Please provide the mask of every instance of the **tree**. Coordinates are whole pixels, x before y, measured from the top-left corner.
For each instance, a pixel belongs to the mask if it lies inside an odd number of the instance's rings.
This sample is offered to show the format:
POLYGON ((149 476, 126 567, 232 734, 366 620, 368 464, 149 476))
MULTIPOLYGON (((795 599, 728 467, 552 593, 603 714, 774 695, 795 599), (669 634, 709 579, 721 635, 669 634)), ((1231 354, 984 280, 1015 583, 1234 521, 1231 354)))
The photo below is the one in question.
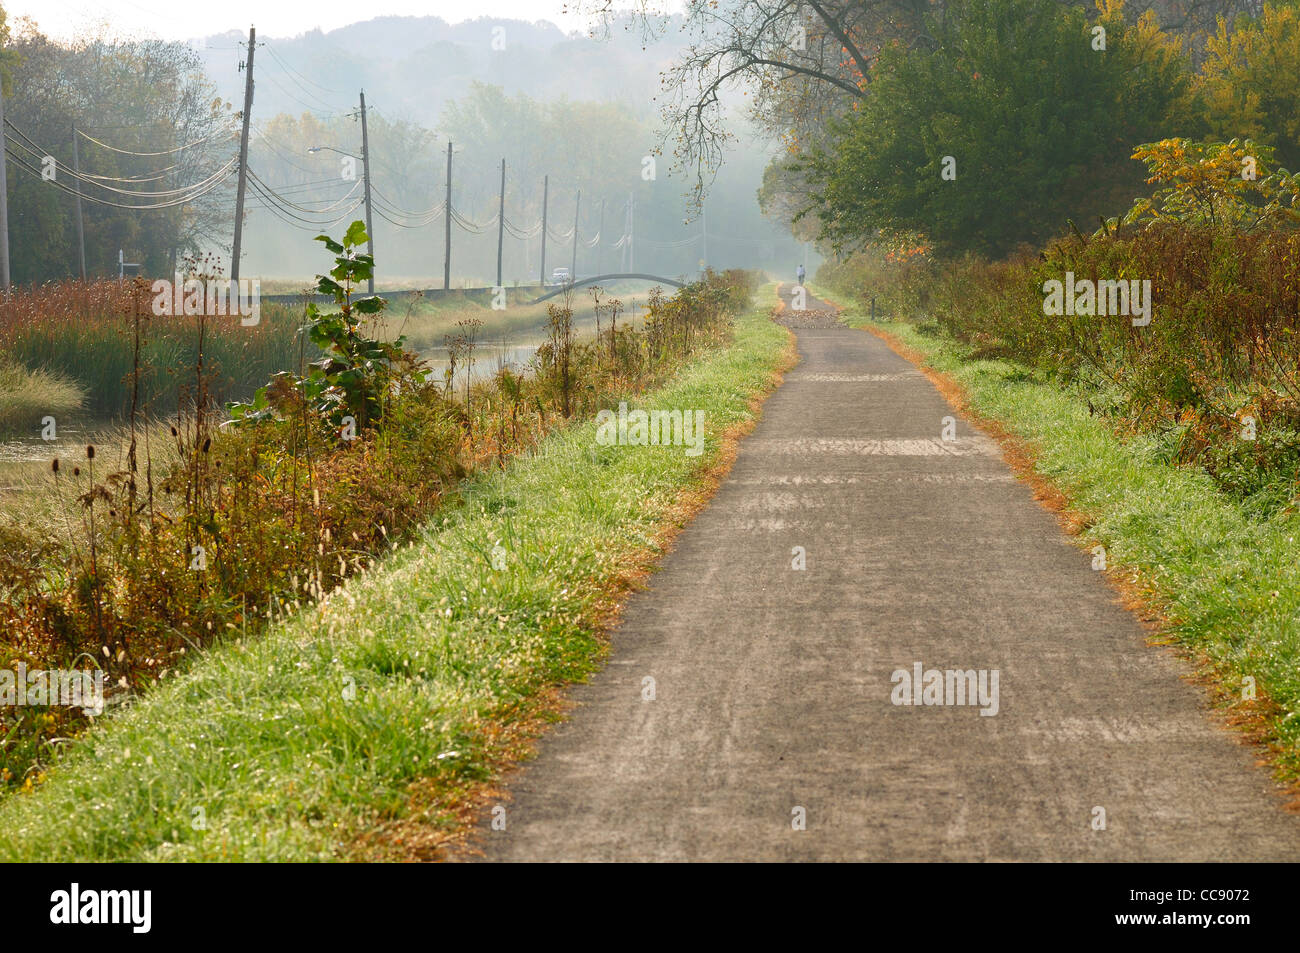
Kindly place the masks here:
POLYGON ((1132 156, 1146 164, 1149 175, 1147 183, 1161 186, 1148 198, 1139 198, 1123 218, 1123 224, 1137 224, 1147 227, 1170 221, 1232 228, 1243 232, 1262 228, 1293 227, 1300 222, 1300 174, 1292 175, 1276 168, 1271 148, 1251 141, 1198 142, 1177 138, 1139 145, 1132 156))
POLYGON ((1241 19, 1232 30, 1227 19, 1219 17, 1216 33, 1207 40, 1208 57, 1203 67, 1202 91, 1206 102, 1212 133, 1221 138, 1246 137, 1275 147, 1280 162, 1291 170, 1300 166, 1300 10, 1292 6, 1265 6, 1258 20, 1241 19))
POLYGON ((213 175, 233 158, 235 129, 230 105, 217 98, 195 52, 183 44, 149 40, 116 41, 103 36, 84 38, 69 45, 52 42, 27 22, 12 46, 19 58, 6 107, 13 161, 9 177, 11 225, 17 238, 11 242, 13 279, 18 282, 65 278, 78 272, 73 196, 57 187, 61 184, 89 196, 83 203, 88 264, 90 273, 115 273, 118 248, 153 274, 170 273, 178 257, 229 241, 232 219, 233 175, 213 191, 181 203, 186 188, 213 175), (82 180, 73 178, 73 125, 78 129, 82 180), (54 182, 42 180, 40 173, 48 155, 57 162, 54 182))
MULTIPOLYGON (((663 143, 671 148, 677 166, 693 176, 692 195, 697 204, 715 176, 728 140, 734 138, 735 106, 741 106, 766 134, 784 144, 789 155, 806 155, 823 144, 830 126, 872 95, 873 66, 883 50, 936 50, 939 41, 930 24, 946 16, 950 0, 687 0, 681 13, 656 0, 637 0, 631 3, 608 0, 577 0, 578 11, 603 17, 607 34, 615 23, 630 29, 638 24, 645 39, 670 35, 679 26, 692 40, 664 74, 663 143)), ((1260 0, 1131 0, 1127 9, 1130 25, 1152 12, 1171 34, 1183 39, 1190 57, 1199 63, 1206 30, 1212 29, 1217 18, 1257 12, 1260 0)), ((786 205, 808 187, 787 168, 770 174, 763 200, 774 208, 786 205), (788 187, 791 195, 778 200, 775 192, 788 187)), ((1098 0, 1056 0, 1059 6, 1092 14, 1098 0)), ((1207 130, 1187 128, 1186 134, 1201 134, 1207 130)))
MULTIPOLYGON (((727 125, 727 96, 738 92, 748 101, 748 114, 772 135, 797 141, 815 135, 832 119, 866 96, 865 83, 882 44, 904 40, 909 44, 924 36, 926 15, 933 0, 687 0, 681 26, 693 39, 663 77, 665 141, 671 140, 675 162, 694 177, 693 195, 697 203, 713 179, 732 134, 727 125)), ((660 36, 675 19, 643 2, 633 17, 648 36, 660 36)), ((610 0, 584 4, 586 12, 613 16, 610 0)))
POLYGON ((831 145, 794 165, 817 186, 805 211, 821 220, 821 236, 839 249, 859 246, 879 234, 911 242, 918 232, 928 238, 939 255, 971 250, 1000 255, 1022 242, 1040 242, 1074 215, 1090 222, 1141 182, 1129 158, 1131 147, 1179 120, 1190 84, 1188 65, 1177 43, 1160 32, 1148 14, 1135 25, 1126 25, 1120 3, 1107 3, 1091 25, 1077 9, 1058 6, 1051 0, 951 0, 943 14, 928 21, 935 49, 887 47, 872 70, 871 93, 836 130, 831 145))

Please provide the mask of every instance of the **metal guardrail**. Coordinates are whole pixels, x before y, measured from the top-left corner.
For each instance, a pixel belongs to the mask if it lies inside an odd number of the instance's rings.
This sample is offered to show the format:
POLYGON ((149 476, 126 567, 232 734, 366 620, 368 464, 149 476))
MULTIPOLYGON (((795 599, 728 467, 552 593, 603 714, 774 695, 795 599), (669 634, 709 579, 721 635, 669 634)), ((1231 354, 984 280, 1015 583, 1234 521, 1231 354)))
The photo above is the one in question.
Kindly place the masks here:
MULTIPOLYGON (((388 299, 399 299, 416 295, 433 298, 457 294, 471 295, 476 294, 489 295, 495 290, 491 286, 479 288, 425 289, 376 290, 375 294, 388 299)), ((330 303, 334 299, 330 296, 318 294, 293 293, 289 294, 264 294, 260 296, 260 301, 278 303, 293 303, 309 300, 318 303, 330 303)), ((542 286, 520 285, 522 286, 507 286, 508 291, 517 289, 524 290, 531 287, 542 288, 542 286)))
POLYGON ((609 280, 643 280, 659 284, 665 284, 677 288, 685 287, 685 282, 679 280, 639 273, 623 273, 619 274, 608 274, 589 277, 575 282, 567 283, 533 300, 529 304, 535 304, 561 294, 568 288, 574 288, 609 280))
MULTIPOLYGON (((575 288, 611 280, 640 280, 682 288, 686 284, 682 280, 640 273, 620 273, 594 276, 558 286, 526 303, 535 304, 563 293, 566 287, 575 288)), ((457 294, 490 296, 495 290, 493 286, 482 287, 442 289, 407 289, 388 291, 378 290, 375 294, 390 300, 398 300, 418 294, 428 298, 435 298, 457 294)), ((310 300, 319 303, 332 303, 332 297, 318 294, 264 294, 259 297, 262 302, 279 303, 296 303, 310 300)), ((507 291, 525 291, 530 288, 544 289, 544 285, 515 285, 506 287, 507 291)))

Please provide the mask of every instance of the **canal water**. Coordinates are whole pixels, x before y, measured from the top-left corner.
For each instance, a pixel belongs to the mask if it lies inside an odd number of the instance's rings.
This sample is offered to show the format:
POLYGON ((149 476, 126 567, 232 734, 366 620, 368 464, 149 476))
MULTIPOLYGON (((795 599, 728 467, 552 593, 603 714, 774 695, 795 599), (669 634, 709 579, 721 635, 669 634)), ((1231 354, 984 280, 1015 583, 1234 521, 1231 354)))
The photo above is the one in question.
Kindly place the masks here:
MULTIPOLYGON (((7 488, 6 464, 47 464, 55 456, 70 463, 84 459, 86 444, 104 445, 107 437, 120 437, 122 423, 81 415, 58 421, 57 441, 42 440, 39 421, 34 421, 29 434, 13 435, 0 441, 0 492, 7 488)), ((485 335, 477 341, 473 354, 472 375, 475 380, 490 380, 503 366, 518 374, 528 368, 538 348, 548 340, 547 326, 540 324, 503 335, 485 335)), ((590 306, 574 308, 574 336, 578 339, 594 335, 596 328, 595 312, 590 306)), ((422 348, 418 353, 431 366, 435 380, 441 380, 449 365, 447 347, 422 348)), ((620 317, 620 326, 633 326, 642 312, 643 296, 635 295, 625 299, 625 310, 620 317)), ((457 369, 457 382, 463 385, 464 366, 457 369)))

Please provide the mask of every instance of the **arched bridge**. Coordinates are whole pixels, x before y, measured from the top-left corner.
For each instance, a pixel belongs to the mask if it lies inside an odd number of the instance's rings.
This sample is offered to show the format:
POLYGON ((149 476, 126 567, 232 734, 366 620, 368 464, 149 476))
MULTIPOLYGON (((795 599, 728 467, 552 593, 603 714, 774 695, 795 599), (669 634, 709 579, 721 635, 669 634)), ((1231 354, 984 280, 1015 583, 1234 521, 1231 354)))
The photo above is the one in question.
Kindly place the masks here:
POLYGON ((684 282, 674 279, 639 273, 622 273, 618 274, 608 274, 589 277, 573 282, 568 282, 548 292, 533 300, 531 304, 539 303, 562 293, 568 288, 574 288, 612 280, 642 280, 654 283, 667 285, 677 288, 681 288, 685 286, 684 282))

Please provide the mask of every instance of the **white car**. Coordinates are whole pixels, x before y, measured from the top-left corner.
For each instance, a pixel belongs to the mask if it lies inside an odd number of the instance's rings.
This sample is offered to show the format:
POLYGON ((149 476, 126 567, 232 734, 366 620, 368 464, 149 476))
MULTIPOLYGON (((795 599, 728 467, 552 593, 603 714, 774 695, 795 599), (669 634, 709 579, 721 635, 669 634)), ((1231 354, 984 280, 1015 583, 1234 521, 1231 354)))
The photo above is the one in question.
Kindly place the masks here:
POLYGON ((562 286, 571 282, 571 277, 569 268, 565 267, 556 267, 553 271, 548 284, 556 286, 562 286))

